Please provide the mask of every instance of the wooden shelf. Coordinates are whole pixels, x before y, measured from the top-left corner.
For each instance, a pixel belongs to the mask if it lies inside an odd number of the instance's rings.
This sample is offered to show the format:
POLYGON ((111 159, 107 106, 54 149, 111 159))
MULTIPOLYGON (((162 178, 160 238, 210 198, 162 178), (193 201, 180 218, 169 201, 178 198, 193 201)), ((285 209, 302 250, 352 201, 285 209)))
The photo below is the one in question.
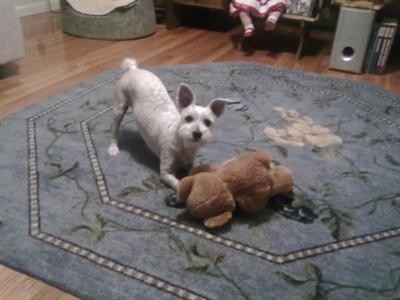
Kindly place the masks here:
POLYGON ((299 15, 283 14, 282 17, 283 19, 295 21, 302 21, 306 22, 313 23, 317 21, 318 21, 318 17, 308 17, 299 15))
POLYGON ((340 6, 341 5, 348 7, 361 8, 375 10, 379 10, 383 8, 384 6, 384 4, 374 4, 373 2, 367 1, 361 1, 363 0, 358 1, 338 0, 332 0, 332 5, 340 6))

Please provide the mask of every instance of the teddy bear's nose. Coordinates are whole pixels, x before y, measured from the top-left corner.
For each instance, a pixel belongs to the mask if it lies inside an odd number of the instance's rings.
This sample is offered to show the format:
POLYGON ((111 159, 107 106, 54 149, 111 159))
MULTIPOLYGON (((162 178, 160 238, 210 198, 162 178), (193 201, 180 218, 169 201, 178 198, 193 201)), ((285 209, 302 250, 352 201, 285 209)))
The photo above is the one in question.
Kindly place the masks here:
POLYGON ((192 133, 193 139, 196 140, 196 141, 201 139, 202 135, 203 134, 199 131, 195 131, 193 132, 192 133))

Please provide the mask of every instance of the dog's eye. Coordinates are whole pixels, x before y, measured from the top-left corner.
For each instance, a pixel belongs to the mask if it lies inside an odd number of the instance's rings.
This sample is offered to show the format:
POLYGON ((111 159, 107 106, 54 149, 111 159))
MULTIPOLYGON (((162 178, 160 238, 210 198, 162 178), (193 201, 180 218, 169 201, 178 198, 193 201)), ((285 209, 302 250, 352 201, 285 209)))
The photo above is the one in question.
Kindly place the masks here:
POLYGON ((206 120, 205 118, 204 123, 207 127, 210 127, 211 125, 211 121, 207 119, 206 120))
POLYGON ((193 117, 191 116, 186 116, 185 119, 186 122, 189 123, 193 121, 193 117))

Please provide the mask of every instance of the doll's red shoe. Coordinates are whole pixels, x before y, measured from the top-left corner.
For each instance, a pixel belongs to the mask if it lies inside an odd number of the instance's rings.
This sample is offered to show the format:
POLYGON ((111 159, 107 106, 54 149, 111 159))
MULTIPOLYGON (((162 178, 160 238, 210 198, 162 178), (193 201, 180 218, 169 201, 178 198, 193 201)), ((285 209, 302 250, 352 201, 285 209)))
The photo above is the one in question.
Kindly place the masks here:
POLYGON ((255 30, 254 26, 247 26, 244 31, 243 36, 243 37, 247 38, 253 36, 255 31, 255 30))

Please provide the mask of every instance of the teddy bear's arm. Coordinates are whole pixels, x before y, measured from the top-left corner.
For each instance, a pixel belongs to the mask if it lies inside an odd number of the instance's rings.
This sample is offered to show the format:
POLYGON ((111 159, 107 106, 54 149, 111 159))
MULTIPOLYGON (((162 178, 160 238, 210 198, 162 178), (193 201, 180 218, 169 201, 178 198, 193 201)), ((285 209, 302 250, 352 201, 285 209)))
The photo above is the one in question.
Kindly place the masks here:
POLYGON ((194 177, 192 176, 189 176, 185 177, 180 181, 177 192, 177 202, 180 203, 186 203, 188 197, 189 197, 194 181, 194 177))

